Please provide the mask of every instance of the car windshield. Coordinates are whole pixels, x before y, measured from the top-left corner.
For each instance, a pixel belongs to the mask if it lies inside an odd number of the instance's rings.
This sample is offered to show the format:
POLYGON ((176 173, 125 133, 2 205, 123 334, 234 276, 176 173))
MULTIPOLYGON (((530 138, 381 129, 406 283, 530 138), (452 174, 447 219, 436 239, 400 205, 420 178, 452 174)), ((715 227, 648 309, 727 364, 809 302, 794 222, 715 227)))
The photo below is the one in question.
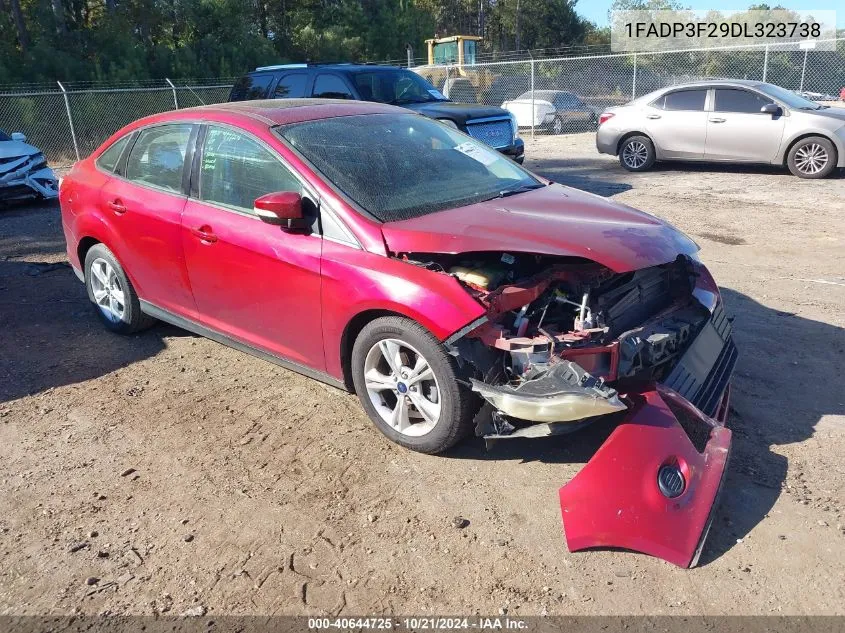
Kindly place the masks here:
POLYGON ((411 71, 397 69, 395 70, 377 70, 354 73, 353 77, 356 87, 364 100, 396 105, 442 101, 448 100, 429 83, 417 74, 411 71))
POLYGON ((439 211, 515 194, 544 186, 528 172, 492 149, 457 131, 425 117, 409 113, 347 116, 290 124, 276 129, 280 135, 345 195, 376 219, 385 222, 411 219, 439 211))
POLYGON ((820 105, 801 96, 791 91, 775 85, 767 84, 757 85, 758 89, 770 96, 784 103, 790 108, 808 110, 817 110, 824 108, 820 105))
POLYGON ((12 140, 10 136, 5 133, 1 128, 0 131, 0 141, 8 141, 12 140))

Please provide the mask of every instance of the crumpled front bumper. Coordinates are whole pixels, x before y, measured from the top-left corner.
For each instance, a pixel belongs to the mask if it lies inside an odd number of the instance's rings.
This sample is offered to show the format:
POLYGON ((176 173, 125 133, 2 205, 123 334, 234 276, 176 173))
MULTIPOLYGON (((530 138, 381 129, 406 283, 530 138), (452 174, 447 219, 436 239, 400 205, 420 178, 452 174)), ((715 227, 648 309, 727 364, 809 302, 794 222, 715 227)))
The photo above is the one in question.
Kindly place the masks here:
POLYGON ((723 394, 715 419, 706 415, 672 389, 659 384, 648 386, 636 393, 628 393, 629 413, 581 471, 559 491, 566 541, 571 552, 594 547, 619 547, 656 556, 682 567, 695 566, 707 535, 726 469, 731 443, 731 432, 723 425, 728 405, 729 389, 723 394), (680 493, 672 499, 663 492, 658 482, 658 474, 664 465, 681 474, 685 485, 680 493))
POLYGON ((26 172, 26 168, 0 175, 0 200, 15 200, 34 196, 38 196, 48 199, 58 197, 58 181, 53 170, 46 166, 26 172))

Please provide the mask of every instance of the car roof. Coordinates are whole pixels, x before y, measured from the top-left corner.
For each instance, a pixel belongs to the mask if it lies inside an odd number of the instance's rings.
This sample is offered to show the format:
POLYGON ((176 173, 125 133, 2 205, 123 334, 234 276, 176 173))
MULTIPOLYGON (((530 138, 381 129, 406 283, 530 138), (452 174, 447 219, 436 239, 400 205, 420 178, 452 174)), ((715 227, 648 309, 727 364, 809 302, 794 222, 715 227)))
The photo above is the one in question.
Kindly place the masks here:
POLYGON ((387 71, 408 70, 408 69, 396 66, 373 64, 345 63, 318 63, 316 64, 284 64, 259 67, 246 74, 251 75, 291 70, 291 71, 307 69, 318 70, 326 70, 336 72, 387 71))
POLYGON ((667 90, 687 88, 722 86, 737 86, 756 87, 764 84, 765 82, 753 80, 733 79, 706 79, 696 81, 677 84, 661 88, 661 90, 667 90))
POLYGON ((379 103, 362 101, 350 101, 335 99, 270 99, 219 103, 172 111, 154 115, 139 120, 134 127, 173 120, 196 119, 224 122, 234 122, 244 119, 262 123, 269 127, 285 124, 343 116, 394 113, 410 114, 407 109, 379 103))

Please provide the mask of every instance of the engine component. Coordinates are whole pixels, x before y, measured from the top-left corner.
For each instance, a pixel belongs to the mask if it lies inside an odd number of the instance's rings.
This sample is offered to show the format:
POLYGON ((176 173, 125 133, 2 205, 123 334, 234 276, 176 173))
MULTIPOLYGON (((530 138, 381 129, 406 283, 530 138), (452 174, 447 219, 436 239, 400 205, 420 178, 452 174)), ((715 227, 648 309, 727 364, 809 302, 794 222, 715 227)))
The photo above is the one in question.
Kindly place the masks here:
POLYGON ((620 401, 616 391, 586 372, 573 361, 559 361, 534 379, 526 380, 515 387, 508 385, 491 385, 471 378, 472 389, 477 392, 497 409, 506 415, 519 419, 534 422, 559 422, 574 421, 624 410, 626 406, 620 401))

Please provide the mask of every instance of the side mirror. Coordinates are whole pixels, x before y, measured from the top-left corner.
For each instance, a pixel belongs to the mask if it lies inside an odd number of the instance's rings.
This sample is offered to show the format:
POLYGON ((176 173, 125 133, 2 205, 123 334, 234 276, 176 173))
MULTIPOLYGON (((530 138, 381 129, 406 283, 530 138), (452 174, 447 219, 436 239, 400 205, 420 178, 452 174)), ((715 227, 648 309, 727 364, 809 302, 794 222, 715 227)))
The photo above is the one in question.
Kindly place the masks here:
POLYGON ((11 139, 14 141, 25 142, 27 137, 22 133, 19 132, 15 132, 11 134, 11 139))
POLYGON ((777 104, 773 103, 769 103, 761 107, 760 112, 765 114, 769 114, 775 116, 782 115, 782 110, 777 104))
POLYGON ((294 192, 278 192, 267 194, 254 200, 254 211, 261 220, 266 223, 281 226, 284 231, 302 231, 308 229, 308 224, 303 215, 301 194, 294 192))

